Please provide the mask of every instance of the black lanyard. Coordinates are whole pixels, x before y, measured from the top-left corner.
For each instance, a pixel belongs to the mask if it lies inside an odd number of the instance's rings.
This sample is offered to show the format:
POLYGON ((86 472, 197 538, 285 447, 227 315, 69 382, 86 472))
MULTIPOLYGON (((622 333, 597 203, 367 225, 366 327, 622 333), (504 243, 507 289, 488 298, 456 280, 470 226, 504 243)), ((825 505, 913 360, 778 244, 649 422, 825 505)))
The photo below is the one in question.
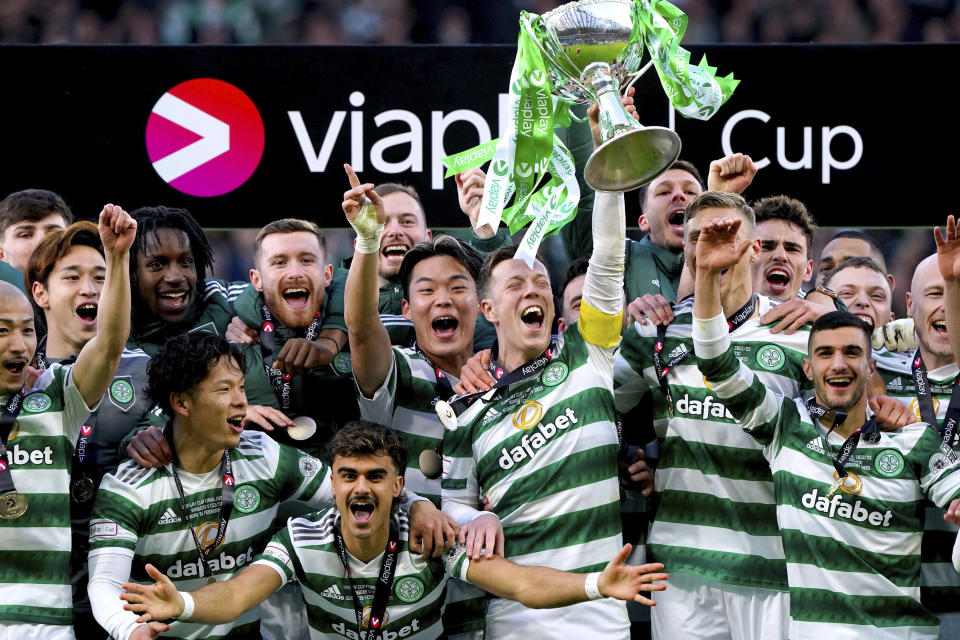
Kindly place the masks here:
POLYGON ((456 394, 448 377, 440 368, 436 366, 428 356, 421 350, 415 340, 412 346, 413 351, 433 368, 435 375, 437 385, 441 393, 437 394, 444 400, 456 394))
MULTIPOLYGON (((674 418, 674 405, 668 382, 666 378, 670 370, 694 353, 693 349, 684 348, 678 353, 665 360, 662 353, 665 344, 667 325, 658 325, 657 330, 657 341, 654 346, 653 359, 655 371, 660 389, 666 400, 669 418, 674 418)), ((745 323, 755 313, 757 305, 757 296, 752 294, 747 303, 736 312, 727 318, 728 331, 732 332, 745 323)))
MULTIPOLYGON (((952 448, 958 422, 960 422, 960 394, 957 390, 957 386, 953 386, 950 400, 942 425, 938 422, 933 403, 931 384, 919 349, 915 352, 911 367, 918 403, 920 418, 940 433, 942 437, 942 442, 948 449, 952 448)), ((956 382, 960 386, 960 376, 956 382)))
MULTIPOLYGON (((847 474, 844 468, 858 446, 862 436, 867 442, 874 443, 879 441, 880 436, 876 418, 872 416, 859 428, 852 434, 846 438, 837 456, 830 456, 839 480, 845 478, 847 474)), ((831 426, 824 439, 827 448, 831 448, 828 439, 830 434, 847 419, 847 412, 841 409, 831 410, 824 407, 811 398, 806 403, 807 408, 817 425, 821 424, 820 420, 833 411, 834 415, 831 426)))
MULTIPOLYGON (((262 325, 260 335, 260 347, 266 373, 277 395, 281 410, 286 411, 290 409, 292 397, 292 389, 291 376, 282 374, 280 370, 273 368, 272 364, 276 361, 275 346, 275 337, 276 325, 272 319, 271 313, 266 305, 261 305, 261 312, 262 325)), ((305 338, 311 341, 315 339, 320 327, 321 315, 319 311, 315 318, 306 330, 305 338)))
POLYGON ((13 482, 7 454, 6 443, 10 433, 22 408, 22 403, 25 393, 22 389, 10 397, 0 416, 0 495, 17 491, 13 482))
POLYGON ((183 521, 187 525, 199 554, 204 577, 210 582, 214 581, 213 572, 210 566, 211 561, 206 558, 210 551, 219 547, 223 541, 233 508, 234 498, 234 479, 228 450, 224 450, 220 471, 220 475, 222 479, 222 499, 219 517, 219 526, 216 538, 212 544, 205 548, 201 544, 192 525, 190 515, 187 508, 186 497, 176 467, 180 463, 174 446, 171 424, 164 429, 164 434, 167 439, 173 454, 170 467, 179 495, 183 521))
MULTIPOLYGON (((96 492, 96 480, 98 474, 92 450, 92 435, 97 423, 98 411, 94 411, 88 417, 81 429, 74 450, 72 476, 70 491, 71 499, 77 503, 86 503, 92 500, 96 492)), ((44 372, 50 365, 45 352, 47 336, 44 336, 38 345, 35 355, 36 368, 44 372)), ((76 354, 57 361, 62 365, 66 366, 72 364, 76 361, 76 354)))
POLYGON ((364 609, 360 603, 355 586, 351 577, 347 552, 341 529, 341 520, 337 519, 333 529, 336 545, 337 554, 343 566, 345 575, 350 586, 356 617, 358 636, 367 640, 378 640, 382 636, 385 614, 396 569, 399 546, 399 528, 395 520, 391 517, 388 543, 382 560, 369 615, 368 631, 364 634, 364 609))

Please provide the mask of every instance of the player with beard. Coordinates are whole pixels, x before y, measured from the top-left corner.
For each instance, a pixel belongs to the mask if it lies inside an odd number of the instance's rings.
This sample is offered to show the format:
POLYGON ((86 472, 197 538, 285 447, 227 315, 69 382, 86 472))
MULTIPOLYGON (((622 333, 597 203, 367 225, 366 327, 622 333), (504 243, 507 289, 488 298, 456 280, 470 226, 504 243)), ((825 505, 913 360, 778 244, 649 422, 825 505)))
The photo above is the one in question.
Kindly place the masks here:
POLYGON ((809 357, 803 361, 804 373, 814 382, 815 396, 809 400, 785 398, 767 386, 736 357, 721 303, 721 273, 739 260, 752 244, 737 235, 743 221, 734 215, 718 217, 702 227, 696 247, 696 295, 694 303, 694 343, 701 371, 746 432, 758 441, 774 475, 777 516, 786 557, 790 596, 789 638, 796 640, 818 640, 826 636, 855 639, 872 637, 936 639, 938 620, 920 604, 920 552, 924 497, 948 509, 947 519, 960 523, 960 461, 947 439, 923 423, 916 423, 891 434, 879 431, 867 401, 866 386, 876 367, 870 356, 870 330, 860 319, 846 311, 831 312, 818 319, 809 332, 809 357))
POLYGON ((31 305, 21 291, 6 283, 0 283, 0 400, 5 408, 0 425, 0 520, 3 524, 0 539, 0 556, 5 570, 0 590, 0 638, 74 638, 71 616, 70 558, 71 550, 70 512, 71 480, 71 458, 91 407, 96 409, 114 378, 129 328, 130 289, 127 262, 138 224, 121 208, 108 203, 99 216, 99 235, 105 251, 106 276, 99 302, 113 313, 101 315, 97 334, 87 341, 72 364, 53 364, 30 386, 26 386, 27 368, 37 346, 31 305))
POLYGON ((187 210, 162 206, 141 207, 130 214, 140 223, 141 233, 137 235, 130 267, 135 292, 131 334, 128 347, 141 349, 151 355, 157 352, 169 337, 189 331, 204 331, 223 336, 234 314, 232 302, 249 284, 242 282, 231 283, 205 278, 214 261, 213 251, 202 229, 187 210))
MULTIPOLYGON (((404 477, 407 486, 440 505, 440 446, 444 432, 434 404, 451 396, 461 367, 472 356, 478 307, 475 280, 482 259, 474 250, 450 236, 440 236, 416 245, 406 253, 399 274, 404 293, 402 304, 404 316, 413 323, 417 338, 412 347, 391 347, 390 337, 377 309, 377 286, 378 254, 385 215, 382 200, 371 184, 361 184, 350 166, 344 165, 352 188, 345 193, 342 208, 358 236, 346 288, 345 309, 357 395, 363 419, 391 426, 406 439, 411 455, 404 477)), ((445 619, 448 634, 480 634, 483 627, 484 594, 461 581, 453 581, 448 589, 445 619)), ((502 534, 498 519, 489 514, 472 522, 463 522, 460 537, 472 558, 478 556, 481 546, 502 552, 502 534)))
POLYGON ((401 494, 408 450, 398 433, 379 425, 359 421, 346 426, 330 443, 331 477, 336 506, 303 518, 293 518, 270 542, 255 562, 229 581, 208 585, 188 594, 182 592, 164 575, 149 565, 148 570, 157 583, 146 586, 127 583, 123 599, 132 603, 125 608, 142 613, 141 622, 174 617, 208 623, 224 623, 249 610, 289 580, 303 584, 311 638, 408 638, 422 640, 447 637, 448 629, 441 625, 442 592, 449 576, 459 576, 506 598, 516 599, 531 607, 552 607, 551 614, 562 615, 563 610, 554 608, 592 599, 612 597, 650 603, 640 592, 662 590, 666 586, 651 584, 668 576, 648 573, 662 569, 661 565, 629 566, 622 564, 630 545, 619 551, 602 572, 585 575, 514 564, 498 557, 471 562, 462 546, 451 549, 441 560, 411 554, 406 516, 396 513, 397 497, 401 494))
MULTIPOLYGON (((73 223, 64 230, 49 233, 29 257, 26 274, 35 305, 46 321, 47 333, 39 342, 34 357, 34 365, 42 371, 57 363, 69 365, 96 334, 100 297, 106 275, 106 264, 97 226, 90 221, 73 223)), ((78 638, 85 638, 90 629, 97 629, 86 594, 89 520, 93 497, 103 475, 119 463, 118 444, 149 413, 150 405, 146 393, 146 366, 149 358, 144 352, 125 349, 103 400, 85 421, 72 460, 70 505, 72 525, 73 609, 74 625, 78 638)))

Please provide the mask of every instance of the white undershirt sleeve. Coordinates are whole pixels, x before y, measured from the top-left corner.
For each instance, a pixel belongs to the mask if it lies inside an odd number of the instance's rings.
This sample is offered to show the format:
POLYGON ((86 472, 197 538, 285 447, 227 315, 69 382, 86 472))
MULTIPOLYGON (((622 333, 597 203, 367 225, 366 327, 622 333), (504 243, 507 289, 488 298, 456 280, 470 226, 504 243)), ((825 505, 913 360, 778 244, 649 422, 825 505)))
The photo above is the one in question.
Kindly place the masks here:
POLYGON ((129 581, 134 553, 120 549, 114 551, 102 552, 89 557, 89 576, 88 593, 93 613, 98 623, 116 640, 127 640, 133 631, 140 625, 136 621, 139 615, 123 609, 124 602, 118 596, 123 593, 122 584, 129 581))

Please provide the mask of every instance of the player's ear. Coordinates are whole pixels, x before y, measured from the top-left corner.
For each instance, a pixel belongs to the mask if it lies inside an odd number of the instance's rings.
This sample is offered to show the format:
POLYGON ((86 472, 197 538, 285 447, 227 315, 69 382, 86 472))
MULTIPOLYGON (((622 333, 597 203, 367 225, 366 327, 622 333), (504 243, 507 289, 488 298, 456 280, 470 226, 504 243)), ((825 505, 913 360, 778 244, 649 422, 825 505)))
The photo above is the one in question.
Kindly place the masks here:
POLYGON ((802 361, 802 367, 807 379, 812 380, 813 378, 812 371, 809 358, 804 358, 802 361))

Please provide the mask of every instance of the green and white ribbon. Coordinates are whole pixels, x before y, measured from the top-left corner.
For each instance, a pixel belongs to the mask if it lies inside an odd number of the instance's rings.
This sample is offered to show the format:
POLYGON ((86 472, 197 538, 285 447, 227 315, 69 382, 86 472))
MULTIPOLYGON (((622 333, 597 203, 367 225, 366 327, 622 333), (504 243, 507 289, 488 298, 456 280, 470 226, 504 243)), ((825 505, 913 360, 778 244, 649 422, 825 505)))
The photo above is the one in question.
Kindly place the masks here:
MULTIPOLYGON (((511 74, 509 90, 509 127, 502 137, 444 158, 448 177, 489 162, 477 227, 489 224, 495 230, 503 220, 513 234, 530 221, 534 222, 524 238, 518 256, 531 265, 543 237, 558 230, 575 215, 580 193, 576 182, 571 153, 553 133, 554 126, 564 127, 570 124, 569 104, 552 93, 552 84, 538 42, 548 37, 541 16, 521 11, 517 56, 511 74), (540 186, 549 171, 550 180, 540 186)), ((704 57, 698 66, 690 66, 690 53, 679 46, 687 26, 687 16, 667 0, 634 0, 632 39, 618 56, 618 61, 628 68, 637 68, 644 44, 653 61, 668 99, 677 111, 689 118, 708 120, 729 98, 739 82, 730 74, 720 79, 704 57)))

